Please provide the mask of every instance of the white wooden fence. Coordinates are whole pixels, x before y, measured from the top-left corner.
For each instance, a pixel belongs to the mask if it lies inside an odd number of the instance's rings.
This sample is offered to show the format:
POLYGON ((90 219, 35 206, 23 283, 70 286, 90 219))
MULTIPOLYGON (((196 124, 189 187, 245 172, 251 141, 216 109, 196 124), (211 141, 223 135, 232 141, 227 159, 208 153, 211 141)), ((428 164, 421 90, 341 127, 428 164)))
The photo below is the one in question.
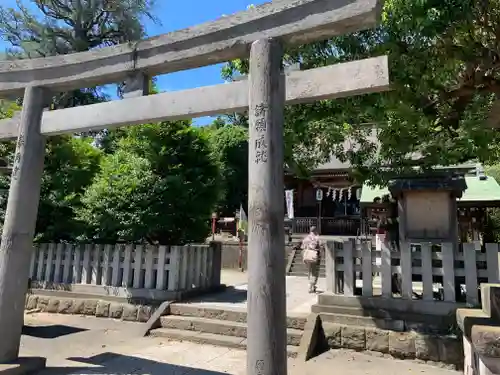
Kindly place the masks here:
POLYGON ((140 289, 150 289, 172 291, 199 289, 205 289, 220 284, 220 244, 204 245, 173 246, 113 245, 104 245, 40 244, 35 247, 31 261, 30 276, 35 285, 62 284, 81 284, 140 289))
POLYGON ((372 250, 371 242, 365 241, 356 243, 352 241, 345 242, 328 242, 325 261, 327 281, 327 291, 346 296, 354 296, 356 287, 361 288, 361 294, 368 297, 378 295, 387 298, 393 298, 392 287, 392 278, 395 273, 401 277, 402 290, 401 297, 405 299, 413 299, 413 292, 418 292, 424 301, 434 301, 436 288, 443 296, 442 300, 446 302, 457 302, 456 292, 458 284, 465 290, 467 304, 476 305, 479 301, 479 282, 499 282, 499 248, 497 243, 486 244, 482 250, 476 250, 476 243, 465 243, 455 250, 451 244, 444 243, 433 247, 429 244, 401 244, 401 250, 392 250, 383 242, 381 251, 372 250), (437 276, 441 277, 443 282, 437 283, 433 279, 437 276), (415 277, 421 280, 415 282, 415 277))

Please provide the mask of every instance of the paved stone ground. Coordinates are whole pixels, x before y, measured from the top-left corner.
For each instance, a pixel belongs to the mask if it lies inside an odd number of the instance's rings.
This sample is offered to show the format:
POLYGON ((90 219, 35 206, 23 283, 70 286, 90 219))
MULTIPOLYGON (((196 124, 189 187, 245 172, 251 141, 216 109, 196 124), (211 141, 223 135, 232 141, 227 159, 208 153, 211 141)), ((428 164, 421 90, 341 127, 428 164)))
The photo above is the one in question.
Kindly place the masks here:
POLYGON ((117 347, 128 345, 139 337, 139 332, 142 327, 141 323, 120 321, 118 320, 85 316, 39 313, 25 316, 25 327, 21 342, 20 355, 25 356, 40 356, 48 358, 48 366, 72 366, 76 364, 69 358, 79 356, 90 357, 108 351, 108 347, 117 347))
MULTIPOLYGON (((20 355, 36 355, 48 357, 48 368, 38 375, 61 375, 65 374, 84 375, 114 374, 161 375, 212 375, 227 374, 242 375, 246 374, 246 351, 185 342, 176 342, 158 338, 138 337, 135 331, 141 323, 130 323, 101 318, 38 313, 28 317, 26 324, 35 327, 45 327, 45 332, 51 332, 47 327, 52 326, 52 332, 68 334, 52 338, 24 336, 20 355), (68 333, 69 329, 61 330, 63 326, 75 327, 81 330, 68 333)), ((292 375, 313 375, 330 374, 334 367, 336 373, 344 375, 399 375, 413 373, 429 375, 456 375, 460 373, 413 362, 375 357, 364 354, 341 350, 332 350, 306 363, 290 359, 288 373, 292 375)))
POLYGON ((221 283, 226 285, 229 286, 235 286, 242 285, 247 283, 248 278, 247 271, 243 272, 239 270, 225 269, 224 268, 221 272, 221 283))
MULTIPOLYGON (((25 317, 26 329, 21 341, 21 356, 43 356, 48 358, 48 368, 39 375, 85 374, 184 375, 208 375, 229 374, 242 375, 246 373, 246 352, 244 351, 191 343, 171 341, 159 338, 140 337, 141 323, 127 322, 112 319, 70 315, 36 313, 25 317)), ((289 374, 298 375, 318 375, 331 373, 333 368, 341 375, 400 375, 406 373, 423 373, 429 375, 458 375, 459 373, 429 366, 410 361, 400 361, 341 350, 328 352, 305 364, 295 360, 289 361, 289 374)), ((242 309, 246 307, 246 274, 238 271, 223 272, 222 279, 225 284, 236 286, 232 292, 209 297, 195 302, 213 306, 222 306, 242 309)), ((307 277, 288 277, 287 278, 287 306, 290 313, 309 313, 311 304, 316 302, 316 296, 307 293, 307 277)), ((320 279, 319 288, 323 288, 324 280, 320 279)))
MULTIPOLYGON (((101 367, 90 369, 79 369, 71 374, 77 375, 96 374, 182 375, 214 375, 223 374, 246 375, 246 352, 241 350, 234 350, 190 343, 179 343, 164 341, 155 341, 152 345, 144 348, 132 354, 117 355, 106 362, 100 364, 101 367)), ((288 367, 288 373, 292 375, 312 375, 331 374, 333 366, 336 373, 344 375, 401 375, 407 373, 417 373, 429 375, 458 375, 458 372, 433 367, 412 362, 407 362, 390 359, 371 357, 363 354, 346 351, 330 351, 307 363, 301 363, 297 360, 289 360, 288 367)))
MULTIPOLYGON (((235 289, 214 295, 193 299, 185 303, 195 304, 201 307, 214 307, 236 309, 247 309, 247 279, 246 274, 238 271, 230 271, 224 270, 222 277, 222 282, 233 287, 235 289)), ((294 314, 308 314, 311 310, 311 306, 317 302, 317 295, 308 293, 308 278, 297 276, 286 276, 287 312, 294 314)), ((318 292, 325 291, 325 278, 320 278, 318 282, 318 292)))

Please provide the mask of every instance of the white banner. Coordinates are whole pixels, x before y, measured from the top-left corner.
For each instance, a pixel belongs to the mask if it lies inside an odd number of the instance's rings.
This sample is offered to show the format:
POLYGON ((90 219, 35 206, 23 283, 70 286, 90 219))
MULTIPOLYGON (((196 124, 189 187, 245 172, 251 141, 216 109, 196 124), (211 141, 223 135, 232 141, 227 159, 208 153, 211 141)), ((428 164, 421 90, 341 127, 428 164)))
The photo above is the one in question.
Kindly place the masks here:
POLYGON ((285 195, 287 211, 287 215, 289 219, 293 219, 294 218, 294 214, 293 195, 293 190, 285 190, 285 195))

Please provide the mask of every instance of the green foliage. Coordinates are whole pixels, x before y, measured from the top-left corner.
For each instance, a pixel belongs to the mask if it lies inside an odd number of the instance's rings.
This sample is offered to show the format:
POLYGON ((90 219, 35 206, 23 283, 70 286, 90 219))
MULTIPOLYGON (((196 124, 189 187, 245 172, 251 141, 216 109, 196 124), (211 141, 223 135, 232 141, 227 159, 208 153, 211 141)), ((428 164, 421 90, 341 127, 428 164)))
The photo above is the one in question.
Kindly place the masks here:
POLYGON ((127 132, 126 128, 118 128, 114 129, 101 131, 96 137, 96 142, 99 148, 102 149, 105 154, 109 154, 113 153, 117 151, 119 145, 119 141, 123 138, 127 136, 127 132))
MULTIPOLYGON (((493 242, 495 243, 500 242, 500 208, 487 208, 487 216, 486 227, 484 231, 485 237, 483 242, 493 242)), ((500 183, 500 164, 496 164, 485 167, 485 172, 487 176, 493 177, 496 181, 500 183)))
POLYGON ((132 127, 125 130, 126 136, 119 140, 116 152, 104 158, 101 171, 87 191, 83 200, 84 206, 79 213, 79 217, 88 225, 86 236, 96 242, 132 241, 165 244, 180 244, 188 242, 205 240, 208 232, 208 220, 219 196, 220 181, 218 168, 212 159, 207 137, 203 132, 190 126, 189 122, 178 121, 132 127))
MULTIPOLYGON (((0 119, 12 118, 16 112, 20 111, 20 107, 14 102, 0 99, 0 119)), ((8 161, 12 161, 13 155, 15 148, 15 142, 7 142, 3 141, 5 142, 0 142, 0 157, 11 157, 11 160, 5 160, 8 161)))
POLYGON ((0 99, 0 119, 10 118, 14 116, 14 114, 20 110, 20 107, 15 102, 9 101, 2 99, 0 99))
MULTIPOLYGON (((178 244, 205 240, 209 231, 208 220, 221 194, 220 164, 214 161, 211 135, 202 129, 191 127, 190 120, 147 125, 121 129, 108 139, 109 152, 105 154, 102 149, 94 146, 94 139, 86 137, 62 136, 50 137, 47 142, 45 162, 35 240, 44 242, 77 241, 92 241, 102 243, 113 243, 119 241, 144 242, 167 244, 178 244)), ((9 187, 9 176, 0 176, 0 222, 4 219, 9 187)), ((0 157, 12 162, 16 142, 2 142, 0 146, 0 157)), ((14 103, 2 102, 0 116, 5 118, 20 109, 14 103)), ((235 154, 228 151, 220 154, 228 157, 235 154)))
POLYGON ((208 133, 213 157, 218 162, 222 183, 221 193, 217 207, 217 212, 222 216, 233 216, 235 212, 239 209, 241 204, 246 205, 248 193, 248 130, 243 127, 235 125, 224 125, 223 120, 219 119, 219 121, 214 123, 208 133))
MULTIPOLYGON (((85 189, 91 182, 99 167, 101 152, 91 145, 92 140, 88 138, 78 138, 67 136, 57 136, 49 138, 46 146, 45 167, 42 179, 35 240, 40 241, 50 241, 57 242, 74 240, 79 234, 82 229, 82 224, 75 218, 75 211, 81 204, 81 198, 85 189)), ((0 224, 4 219, 10 181, 10 176, 2 175, 0 179, 0 224)), ((4 142, 0 148, 0 157, 5 158, 12 163, 15 146, 15 142, 4 142)))
MULTIPOLYGON (((23 1, 17 0, 17 8, 11 8, 0 5, 0 38, 11 45, 7 52, 8 58, 18 59, 42 57, 67 54, 86 51, 105 46, 138 41, 146 35, 143 23, 145 17, 156 21, 153 11, 155 0, 95 0, 91 1, 55 0, 29 0, 33 7, 27 7, 23 1)), ((56 96, 53 103, 53 108, 65 108, 97 102, 108 99, 103 91, 93 88, 89 88, 61 94, 56 96)))
POLYGON ((100 157, 102 153, 92 145, 92 138, 65 136, 50 137, 47 143, 44 171, 41 190, 41 195, 37 225, 37 241, 73 241, 82 230, 82 223, 76 219, 76 212, 81 206, 81 199, 86 189, 91 183, 95 175, 99 170, 100 157))
MULTIPOLYGON (((225 165, 214 161, 209 133, 191 127, 189 120, 101 131, 92 138, 67 136, 50 137, 47 142, 45 163, 36 233, 36 240, 51 242, 80 240, 102 242, 126 241, 174 244, 205 240, 209 231, 208 222, 221 194, 221 180, 219 168, 225 165)), ((133 44, 144 37, 146 33, 143 24, 145 18, 156 20, 153 14, 154 0, 83 1, 57 0, 30 0, 33 5, 29 7, 19 0, 15 9, 0 5, 0 38, 11 45, 4 58, 13 59, 63 55, 123 43, 133 44)), ((99 89, 91 88, 59 94, 54 98, 51 109, 55 109, 88 104, 109 99, 99 89)), ((0 222, 4 219, 10 176, 0 176, 0 222)), ((0 101, 0 118, 10 117, 21 108, 16 103, 0 101)), ((0 156, 12 162, 16 142, 0 142, 0 156)), ((154 79, 151 79, 151 93, 159 92, 154 79)))
POLYGON ((83 201, 84 205, 79 211, 79 218, 87 224, 86 231, 86 237, 97 242, 114 243, 120 241, 137 241, 148 237, 148 227, 151 223, 153 217, 152 212, 156 211, 152 201, 156 189, 155 178, 149 161, 132 153, 121 150, 105 157, 101 165, 101 170, 85 193, 83 201))
MULTIPOLYGON (((40 194, 40 199, 35 237, 36 241, 50 241, 57 242, 74 240, 82 230, 82 223, 76 219, 75 211, 81 206, 81 198, 87 186, 91 183, 94 176, 99 169, 99 165, 102 152, 92 145, 93 139, 86 137, 60 136, 53 136, 48 139, 46 145, 44 169, 40 194)), ((0 175, 0 225, 3 225, 10 183, 10 175, 0 175)), ((14 141, 0 142, 0 157, 12 165, 16 145, 14 141)), ((12 117, 21 108, 13 102, 5 101, 0 101, 0 119, 12 117)))
MULTIPOLYGON (((484 127, 492 103, 500 92, 499 60, 500 1, 483 2, 468 0, 429 0, 415 1, 391 0, 385 2, 382 25, 374 29, 288 50, 285 56, 285 64, 298 62, 306 69, 385 54, 389 55, 392 92, 374 94, 288 107, 286 114, 285 135, 286 159, 299 171, 309 170, 315 165, 327 159, 332 154, 342 160, 349 160, 355 167, 355 175, 358 179, 379 182, 387 177, 382 167, 388 164, 393 166, 392 172, 403 172, 414 164, 411 159, 420 156, 419 164, 426 168, 437 164, 448 165, 475 158, 485 162, 495 161, 498 157, 498 133, 484 127), (368 137, 373 126, 377 128, 380 147, 368 137), (359 144, 354 153, 345 148, 346 141, 359 144)), ((229 79, 236 74, 247 74, 248 62, 239 60, 228 63, 222 71, 223 78, 229 79)))

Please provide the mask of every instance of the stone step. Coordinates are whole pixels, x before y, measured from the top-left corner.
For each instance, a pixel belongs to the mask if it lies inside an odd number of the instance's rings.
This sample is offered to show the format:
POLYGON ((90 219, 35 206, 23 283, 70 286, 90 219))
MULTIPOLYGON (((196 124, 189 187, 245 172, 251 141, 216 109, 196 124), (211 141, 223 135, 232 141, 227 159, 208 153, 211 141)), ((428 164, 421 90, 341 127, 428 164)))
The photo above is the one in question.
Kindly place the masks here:
POLYGON ((405 322, 406 329, 413 327, 418 327, 419 324, 423 324, 427 326, 428 330, 434 327, 447 326, 450 324, 450 316, 431 316, 424 314, 420 314, 408 312, 403 312, 391 310, 356 307, 340 306, 315 304, 311 308, 312 312, 320 314, 334 314, 347 315, 359 317, 367 317, 376 319, 395 320, 401 320, 405 322))
MULTIPOLYGON (((170 315, 164 315, 167 317, 172 315, 189 317, 202 318, 224 321, 246 323, 247 319, 247 314, 246 310, 238 309, 205 307, 197 304, 189 304, 175 303, 170 306, 170 315)), ((307 315, 299 315, 295 316, 287 316, 287 328, 292 329, 303 330, 307 319, 307 315)))
MULTIPOLYGON (((297 261, 292 262, 292 267, 302 267, 307 268, 307 265, 301 260, 297 261)), ((319 266, 319 268, 326 268, 325 263, 320 263, 319 266)))
POLYGON ((315 304, 311 306, 311 311, 315 313, 321 313, 336 314, 349 315, 361 317, 368 317, 379 318, 392 319, 397 317, 391 314, 387 310, 375 309, 369 309, 361 307, 355 307, 337 306, 327 305, 315 304))
MULTIPOLYGON (((292 265, 288 274, 288 275, 293 276, 306 276, 310 273, 305 265, 298 266, 296 265, 292 265)), ((326 276, 326 272, 325 267, 320 267, 319 271, 319 275, 320 277, 324 277, 326 276)))
POLYGON ((320 317, 323 322, 327 322, 342 325, 352 326, 368 328, 376 328, 385 330, 389 330, 401 332, 405 331, 405 322, 402 320, 380 319, 371 317, 358 316, 343 314, 337 314, 319 313, 320 317))
MULTIPOLYGON (((293 261, 292 266, 298 267, 301 267, 308 268, 308 266, 302 262, 302 260, 294 262, 293 261)), ((325 264, 321 263, 320 263, 318 267, 320 268, 324 268, 326 267, 325 264)))
MULTIPOLYGON (((292 265, 291 268, 291 270, 303 271, 308 272, 308 268, 306 266, 302 265, 292 265)), ((324 267, 319 267, 319 271, 321 272, 325 272, 326 270, 326 268, 324 267)))
POLYGON ((290 276, 295 276, 306 277, 308 276, 307 272, 299 271, 291 271, 287 274, 290 276))
MULTIPOLYGON (((308 273, 306 272, 292 271, 287 274, 290 276, 303 277, 307 277, 308 275, 308 273)), ((325 274, 320 272, 319 275, 320 278, 325 278, 326 276, 325 274)))
MULTIPOLYGON (((286 275, 290 276, 301 277, 307 277, 308 275, 307 273, 301 272, 290 272, 286 275)), ((327 275, 323 273, 319 273, 319 277, 321 278, 325 278, 326 276, 327 275)))
MULTIPOLYGON (((303 263, 302 258, 302 251, 297 251, 294 256, 288 275, 293 276, 308 276, 308 266, 303 263)), ((325 258, 324 256, 320 258, 319 273, 319 277, 325 277, 326 273, 325 258)))
POLYGON ((365 309, 376 309, 389 310, 401 312, 410 312, 414 314, 424 314, 434 316, 446 316, 454 313, 457 307, 456 302, 447 302, 441 301, 437 304, 435 301, 417 300, 413 300, 397 298, 398 303, 394 303, 395 299, 389 298, 383 298, 380 296, 367 297, 361 296, 348 296, 327 292, 319 295, 317 304, 322 305, 352 307, 361 307, 365 309))
MULTIPOLYGON (((242 349, 246 349, 246 338, 244 338, 233 336, 227 336, 210 333, 176 329, 163 328, 159 328, 151 331, 149 336, 165 338, 180 341, 188 341, 202 344, 206 344, 231 348, 242 349)), ((297 357, 298 350, 298 346, 287 346, 287 352, 289 357, 293 358, 297 357)))
MULTIPOLYGON (((295 256, 292 262, 294 264, 300 264, 304 265, 302 256, 300 253, 299 255, 295 255, 295 256)), ((324 266, 325 264, 325 260, 326 259, 322 258, 320 260, 320 265, 324 266)))
MULTIPOLYGON (((296 251, 294 257, 295 260, 302 260, 303 258, 303 252, 301 249, 300 251, 296 251)), ((323 262, 325 261, 325 254, 321 254, 320 257, 320 261, 323 262)))
MULTIPOLYGON (((217 334, 227 336, 232 336, 246 338, 247 336, 247 327, 246 323, 227 321, 212 319, 183 316, 169 315, 161 317, 161 326, 164 328, 174 329, 195 331, 199 332, 217 334)), ((287 329, 287 345, 298 346, 303 333, 303 331, 295 329, 287 329)))
MULTIPOLYGON (((302 272, 307 274, 308 273, 308 269, 305 267, 301 267, 293 266, 290 268, 290 272, 302 272)), ((320 267, 319 272, 324 274, 326 272, 325 268, 321 268, 320 267)))

